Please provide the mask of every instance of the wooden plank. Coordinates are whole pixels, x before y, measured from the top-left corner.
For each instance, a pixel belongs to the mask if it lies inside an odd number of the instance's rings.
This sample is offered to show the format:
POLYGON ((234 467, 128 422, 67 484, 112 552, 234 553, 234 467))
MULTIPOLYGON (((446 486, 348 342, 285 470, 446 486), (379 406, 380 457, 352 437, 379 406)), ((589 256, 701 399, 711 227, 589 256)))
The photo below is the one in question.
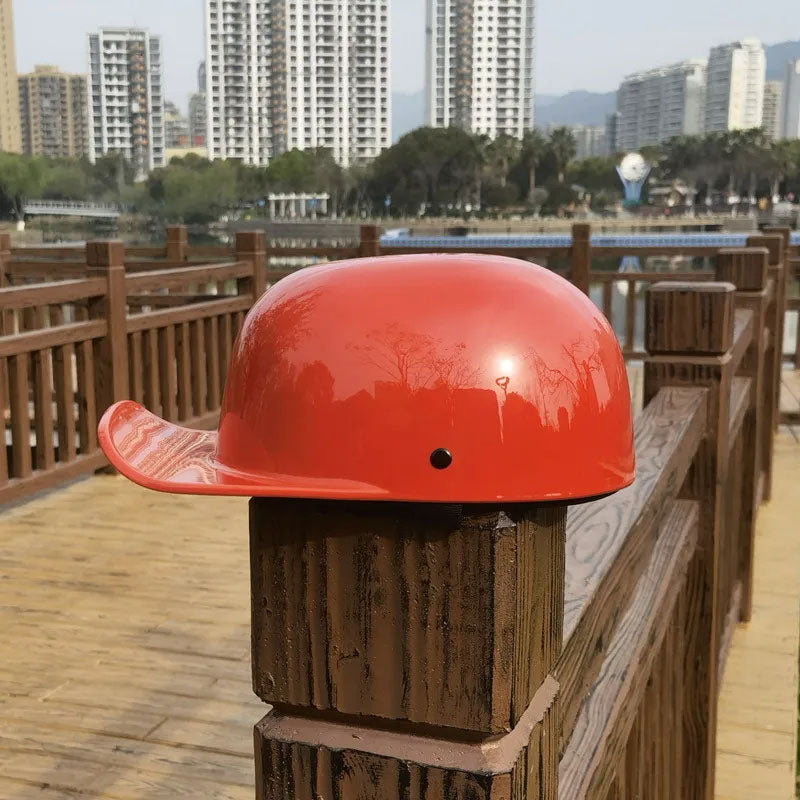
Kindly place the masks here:
POLYGON ((141 331, 137 331, 130 334, 128 347, 129 359, 129 381, 130 395, 132 399, 141 404, 144 400, 144 370, 143 345, 142 341, 143 335, 141 331))
POLYGON ((751 401, 752 383, 751 378, 741 377, 734 377, 731 386, 728 427, 729 448, 733 446, 738 437, 751 401))
POLYGON ((73 370, 73 345, 63 345, 53 350, 53 363, 54 387, 56 407, 58 443, 58 460, 62 463, 70 462, 75 458, 76 452, 75 434, 76 430, 76 421, 74 405, 73 370))
POLYGON ((106 289, 106 282, 98 277, 93 279, 73 280, 0 288, 0 309, 13 309, 36 308, 41 306, 75 302, 104 294, 106 289))
POLYGON ((7 377, 7 365, 5 359, 0 358, 0 434, 3 438, 0 438, 0 488, 8 481, 9 473, 7 440, 6 425, 9 391, 7 377))
POLYGON ((53 468, 45 472, 32 472, 25 478, 13 478, 4 485, 0 485, 0 506, 10 503, 14 503, 48 489, 58 488, 80 476, 91 474, 108 463, 102 451, 96 449, 87 455, 78 455, 72 461, 61 463, 56 463, 53 468))
POLYGON ((190 331, 191 381, 192 411, 195 416, 202 415, 207 409, 213 407, 207 404, 206 392, 207 374, 205 332, 205 325, 208 320, 199 320, 190 324, 190 331))
POLYGON ((29 402, 29 358, 27 354, 13 356, 7 361, 8 367, 10 424, 12 447, 12 475, 16 478, 24 478, 30 475, 32 466, 30 440, 31 436, 29 402))
POLYGON ((190 267, 180 267, 176 269, 160 270, 135 274, 126 276, 126 287, 128 293, 135 294, 164 289, 181 288, 196 284, 245 277, 250 274, 250 264, 246 262, 227 262, 227 263, 190 267))
POLYGON ((94 357, 92 341, 82 341, 76 348, 77 391, 76 396, 78 409, 79 453, 85 455, 92 453, 97 449, 97 415, 94 370, 94 357))
POLYGON ((35 470, 51 470, 55 462, 55 456, 53 442, 53 390, 51 368, 51 351, 35 351, 32 357, 33 363, 33 384, 35 447, 35 470))
POLYGON ((171 325, 158 330, 159 359, 158 363, 159 377, 160 406, 165 419, 172 421, 177 421, 177 380, 175 342, 175 329, 171 325))
POLYGON ((56 328, 35 331, 0 337, 0 357, 4 357, 30 353, 38 350, 54 348, 63 345, 101 337, 107 334, 107 322, 99 319, 90 321, 73 323, 56 328))
POLYGON ((246 296, 228 298, 171 309, 137 314, 129 316, 127 326, 128 332, 153 328, 160 328, 229 313, 243 313, 249 309, 252 303, 252 298, 246 296))
POLYGON ((653 530, 665 508, 683 482, 703 436, 706 423, 704 390, 666 389, 659 393, 637 418, 634 432, 638 474, 632 486, 608 498, 570 508, 568 513, 566 555, 564 647, 554 673, 561 686, 562 746, 568 740, 583 698, 595 679, 621 615, 646 564, 654 542, 653 530))
POLYGON ((205 328, 204 338, 205 346, 205 375, 207 383, 207 404, 209 409, 218 409, 221 403, 220 364, 220 350, 218 317, 208 317, 204 322, 205 328))
POLYGON ((226 313, 219 316, 219 335, 220 355, 219 359, 220 373, 220 385, 224 387, 228 369, 231 358, 234 336, 231 315, 226 313))
POLYGON ((177 420, 184 421, 191 417, 192 399, 191 393, 192 386, 189 323, 185 322, 175 326, 176 371, 177 375, 177 420))
POLYGON ((159 333, 157 329, 152 328, 143 332, 144 340, 144 373, 143 402, 144 406, 155 413, 160 413, 161 407, 159 373, 159 333))
MULTIPOLYGON (((608 787, 607 781, 613 776, 613 767, 625 751, 636 710, 640 705, 660 647, 672 621, 678 597, 684 591, 687 567, 696 547, 699 518, 696 504, 689 501, 675 501, 666 516, 646 572, 641 578, 630 606, 624 614, 597 679, 581 709, 573 734, 563 755, 559 769, 559 795, 572 800, 600 796, 608 787)), ((655 768, 645 783, 650 789, 659 780, 654 776, 655 768)))

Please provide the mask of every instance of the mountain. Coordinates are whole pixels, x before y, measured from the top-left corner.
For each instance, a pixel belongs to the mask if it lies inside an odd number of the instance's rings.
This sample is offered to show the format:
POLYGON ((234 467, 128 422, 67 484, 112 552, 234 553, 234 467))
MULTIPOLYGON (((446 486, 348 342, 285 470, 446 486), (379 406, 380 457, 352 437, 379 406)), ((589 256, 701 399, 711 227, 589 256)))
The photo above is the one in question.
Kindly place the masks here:
POLYGON ((554 95, 540 94, 536 95, 535 114, 535 123, 537 127, 543 127, 549 124, 558 125, 574 125, 578 124, 597 125, 603 125, 607 114, 612 113, 616 107, 616 91, 601 93, 580 90, 558 96, 554 95))
POLYGON ((425 114, 425 94, 424 89, 411 94, 397 93, 392 93, 392 131, 393 143, 406 133, 424 124, 425 114))
POLYGON ((800 58, 800 41, 787 41, 765 47, 767 66, 767 80, 783 80, 785 74, 786 62, 800 58))

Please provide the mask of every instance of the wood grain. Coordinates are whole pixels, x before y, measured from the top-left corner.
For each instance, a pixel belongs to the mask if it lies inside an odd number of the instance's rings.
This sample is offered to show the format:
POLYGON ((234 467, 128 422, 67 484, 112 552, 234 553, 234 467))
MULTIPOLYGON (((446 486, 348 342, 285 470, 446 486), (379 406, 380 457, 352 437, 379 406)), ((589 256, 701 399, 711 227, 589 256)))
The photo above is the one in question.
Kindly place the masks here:
MULTIPOLYGON (((675 605, 685 586, 687 567, 696 546, 699 517, 696 503, 675 500, 666 516, 649 564, 621 621, 599 675, 582 707, 571 738, 559 766, 559 793, 561 797, 577 800, 586 797, 603 797, 614 774, 613 769, 625 753, 636 709, 641 706, 662 643, 674 618, 675 605)), ((672 797, 657 791, 659 762, 664 756, 651 750, 643 754, 644 785, 657 797, 672 797)), ((647 698, 651 704, 659 702, 656 691, 647 698)))
POLYGON ((489 509, 378 503, 349 504, 255 499, 251 503, 252 620, 254 689, 262 699, 279 706, 333 711, 487 733, 499 733, 511 729, 557 659, 562 643, 565 508, 512 506, 489 509))

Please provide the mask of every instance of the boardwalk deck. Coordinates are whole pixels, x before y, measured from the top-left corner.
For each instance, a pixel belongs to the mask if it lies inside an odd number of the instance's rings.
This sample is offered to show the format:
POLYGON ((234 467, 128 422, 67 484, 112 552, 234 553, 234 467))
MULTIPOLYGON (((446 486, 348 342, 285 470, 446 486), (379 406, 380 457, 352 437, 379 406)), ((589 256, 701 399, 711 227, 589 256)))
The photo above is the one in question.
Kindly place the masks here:
POLYGON ((757 529, 755 560, 754 612, 752 621, 736 630, 727 663, 720 696, 717 767, 717 800, 789 800, 795 797, 795 769, 797 726, 798 668, 798 632, 800 628, 800 540, 797 521, 800 517, 800 450, 792 435, 788 432, 780 435, 776 443, 776 469, 773 501, 761 508, 757 529))
MULTIPOLYGON (((253 798, 252 726, 266 711, 250 690, 247 515, 245 500, 184 498, 148 493, 117 477, 98 476, 6 512, 0 524, 0 624, 4 633, 0 671, 0 798, 4 800, 98 798, 137 800, 184 798, 253 798)), ((758 579, 754 622, 736 633, 723 692, 719 763, 719 799, 791 797, 797 681, 799 545, 794 534, 800 509, 796 488, 800 474, 798 447, 791 435, 783 433, 777 447, 775 501, 761 511, 757 557, 758 579)))

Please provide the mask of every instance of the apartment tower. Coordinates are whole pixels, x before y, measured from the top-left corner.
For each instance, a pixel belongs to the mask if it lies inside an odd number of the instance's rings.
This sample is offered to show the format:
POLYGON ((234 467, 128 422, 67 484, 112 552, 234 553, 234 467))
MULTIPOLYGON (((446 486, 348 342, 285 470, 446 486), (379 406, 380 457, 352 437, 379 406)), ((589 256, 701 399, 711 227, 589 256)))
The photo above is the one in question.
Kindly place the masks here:
POLYGON ((274 156, 293 149, 326 148, 342 166, 368 161, 388 147, 391 141, 390 33, 388 0, 205 0, 207 139, 210 158, 234 158, 249 164, 266 164, 274 156))
POLYGON ((493 138, 500 134, 507 134, 520 138, 534 123, 535 15, 535 0, 427 0, 426 53, 426 123, 435 127, 457 126, 493 138))
POLYGON ((63 73, 54 66, 36 66, 33 73, 22 75, 18 77, 20 114, 23 152, 28 155, 52 157, 79 157, 89 155, 88 90, 88 76, 63 73))
POLYGON ((161 39, 142 29, 104 28, 88 37, 90 76, 90 160, 116 151, 133 164, 139 177, 155 168, 163 166, 165 145, 163 88, 161 62, 161 39))

